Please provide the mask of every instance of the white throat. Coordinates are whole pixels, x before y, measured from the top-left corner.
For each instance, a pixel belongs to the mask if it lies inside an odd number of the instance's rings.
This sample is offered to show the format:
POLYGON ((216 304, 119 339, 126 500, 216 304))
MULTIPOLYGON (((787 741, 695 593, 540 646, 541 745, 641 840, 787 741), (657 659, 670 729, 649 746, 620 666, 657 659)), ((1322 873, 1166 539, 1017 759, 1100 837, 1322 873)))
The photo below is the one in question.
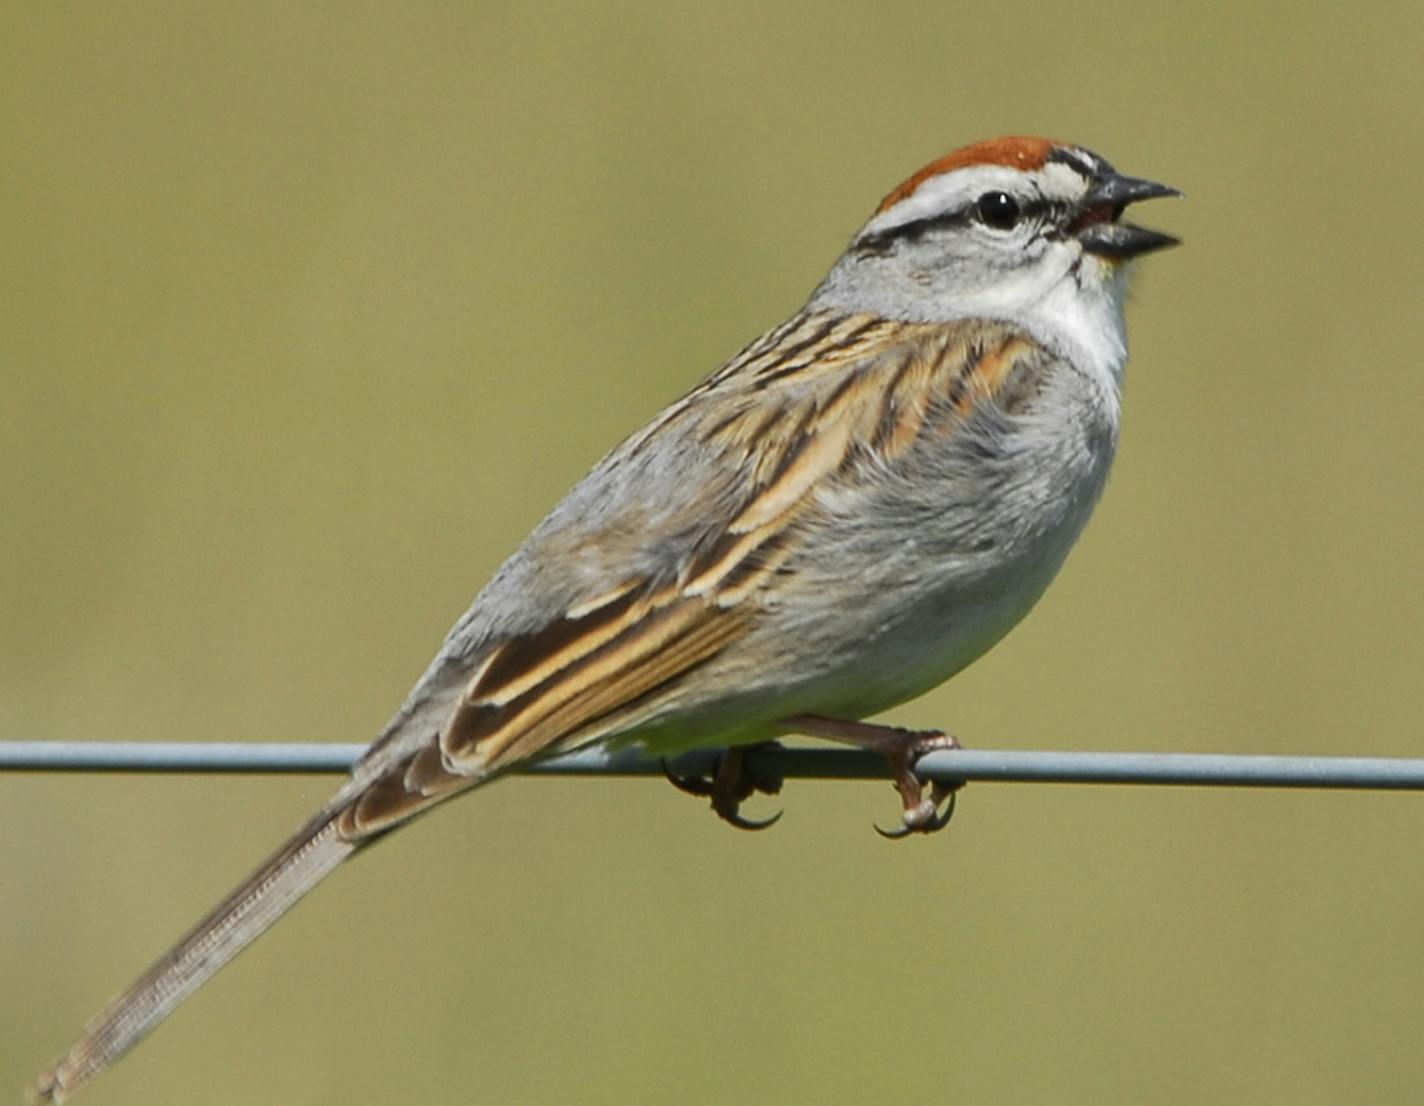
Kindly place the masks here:
POLYGON ((1119 390, 1128 353, 1123 310, 1127 265, 1111 264, 1078 249, 1059 249, 1032 265, 976 286, 942 285, 932 269, 919 270, 902 265, 884 266, 849 253, 840 259, 811 297, 809 307, 871 313, 915 322, 947 322, 970 318, 994 319, 1020 326, 1042 344, 1119 390))

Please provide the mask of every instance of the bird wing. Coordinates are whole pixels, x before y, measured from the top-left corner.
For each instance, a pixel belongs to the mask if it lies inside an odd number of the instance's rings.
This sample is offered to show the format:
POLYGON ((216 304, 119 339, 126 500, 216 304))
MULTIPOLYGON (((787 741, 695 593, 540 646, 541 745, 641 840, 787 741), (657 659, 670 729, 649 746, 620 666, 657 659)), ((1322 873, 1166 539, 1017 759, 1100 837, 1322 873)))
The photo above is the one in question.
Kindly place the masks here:
MULTIPOLYGON (((536 622, 470 647, 477 630, 453 634, 442 655, 474 656, 455 667, 464 681, 437 727, 399 727, 374 747, 339 824, 352 841, 383 831, 437 802, 522 761, 631 729, 655 712, 690 674, 747 634, 766 613, 764 599, 777 574, 798 551, 821 492, 834 484, 871 481, 878 469, 903 457, 932 423, 966 419, 979 402, 1017 388, 1014 370, 1039 348, 1000 324, 920 325, 866 316, 806 312, 753 343, 603 460, 512 559, 472 610, 536 606, 538 595, 558 594, 559 601, 536 622), (559 594, 581 571, 584 585, 559 594)), ((404 716, 421 717, 408 703, 404 716)))

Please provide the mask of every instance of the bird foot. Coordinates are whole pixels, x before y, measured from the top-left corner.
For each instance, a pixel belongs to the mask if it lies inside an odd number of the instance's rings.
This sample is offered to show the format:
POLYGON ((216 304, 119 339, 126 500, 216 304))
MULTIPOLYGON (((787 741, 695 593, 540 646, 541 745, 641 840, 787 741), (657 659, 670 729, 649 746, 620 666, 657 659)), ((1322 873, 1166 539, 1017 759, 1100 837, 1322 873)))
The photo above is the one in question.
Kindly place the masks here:
POLYGON ((709 798, 712 809, 720 818, 736 828, 755 831, 768 828, 781 818, 781 811, 764 820, 749 819, 739 813, 741 804, 755 793, 778 795, 784 782, 780 775, 749 763, 747 754, 761 748, 782 748, 777 742, 769 741, 747 746, 732 746, 718 757, 714 773, 709 777, 695 775, 682 777, 674 775, 663 761, 664 774, 674 786, 685 793, 709 798))
POLYGON ((920 757, 932 752, 962 748, 956 738, 939 731, 918 731, 889 726, 810 715, 798 715, 786 720, 785 725, 799 732, 865 748, 880 754, 890 766, 893 783, 902 800, 902 824, 891 830, 873 827, 887 839, 900 839, 914 833, 929 834, 945 828, 953 815, 957 793, 963 785, 963 780, 949 783, 932 782, 927 796, 924 785, 913 770, 920 757))

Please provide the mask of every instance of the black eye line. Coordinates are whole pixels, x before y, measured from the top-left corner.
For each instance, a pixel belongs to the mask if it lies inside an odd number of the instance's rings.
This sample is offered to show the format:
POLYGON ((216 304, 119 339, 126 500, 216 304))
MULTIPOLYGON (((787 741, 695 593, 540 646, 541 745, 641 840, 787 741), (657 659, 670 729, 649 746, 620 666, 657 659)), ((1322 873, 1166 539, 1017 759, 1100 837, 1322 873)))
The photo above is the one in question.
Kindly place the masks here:
MULTIPOLYGON (((960 227, 979 222, 978 210, 979 196, 960 208, 914 220, 861 237, 853 247, 858 254, 873 255, 887 255, 898 242, 915 240, 932 231, 960 227)), ((1038 197, 1018 202, 1019 214, 1015 226, 1027 220, 1041 220, 1043 215, 1060 213, 1063 207, 1038 197)))
POLYGON ((945 229, 967 225, 974 213, 971 206, 914 220, 870 234, 862 236, 855 244, 856 251, 874 254, 888 253, 897 242, 915 240, 934 230, 945 229))

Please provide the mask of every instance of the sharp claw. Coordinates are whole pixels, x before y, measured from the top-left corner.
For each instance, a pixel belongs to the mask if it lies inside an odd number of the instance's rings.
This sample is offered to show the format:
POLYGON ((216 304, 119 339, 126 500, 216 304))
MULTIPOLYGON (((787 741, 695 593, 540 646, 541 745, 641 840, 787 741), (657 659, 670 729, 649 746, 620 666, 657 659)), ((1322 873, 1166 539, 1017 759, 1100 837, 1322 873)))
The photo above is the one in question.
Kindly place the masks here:
POLYGON ((924 827, 924 832, 936 832, 946 827, 950 822, 953 816, 957 800, 957 791, 951 791, 948 796, 947 803, 941 813, 936 805, 936 814, 924 827))
POLYGON ((911 820, 909 811, 906 821, 894 830, 885 830, 877 824, 872 825, 876 832, 888 840, 900 840, 915 833, 928 834, 944 829, 949 823, 953 815, 957 799, 957 790, 950 790, 947 795, 933 794, 933 804, 929 815, 917 820, 911 820), (941 813, 937 804, 946 799, 947 804, 941 813))
POLYGON ((734 778, 726 775, 725 766, 732 761, 720 761, 712 778, 674 775, 665 758, 661 762, 664 776, 674 787, 685 793, 710 799, 714 812, 724 821, 737 828, 750 831, 764 830, 775 824, 783 816, 781 811, 764 820, 755 820, 744 817, 739 812, 740 802, 759 790, 771 795, 779 791, 780 779, 755 780, 740 774, 734 778))
POLYGON ((783 812, 779 811, 764 820, 757 820, 749 819, 735 812, 720 815, 724 820, 736 828, 751 831, 760 831, 769 828, 780 820, 783 812))

